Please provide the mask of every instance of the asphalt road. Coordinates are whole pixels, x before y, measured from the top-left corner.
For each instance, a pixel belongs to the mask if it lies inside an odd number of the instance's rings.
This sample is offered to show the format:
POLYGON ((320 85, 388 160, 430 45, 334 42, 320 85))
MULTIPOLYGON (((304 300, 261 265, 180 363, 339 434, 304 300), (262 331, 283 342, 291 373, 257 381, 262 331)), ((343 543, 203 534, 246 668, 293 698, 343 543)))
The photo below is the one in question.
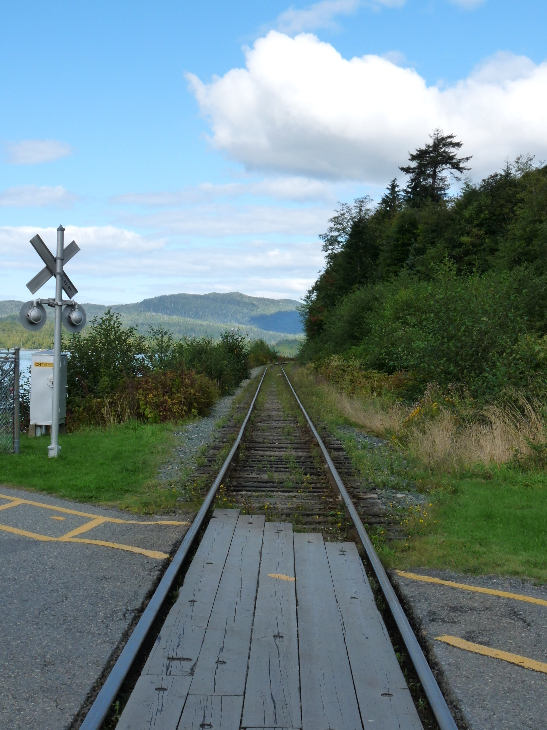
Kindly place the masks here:
POLYGON ((170 551, 182 538, 188 528, 189 515, 143 519, 113 510, 106 510, 0 486, 0 728, 12 730, 58 730, 68 727, 151 588, 156 582, 170 551), (160 520, 171 520, 186 524, 148 524, 160 520))
POLYGON ((453 694, 471 730, 545 730, 547 726, 547 604, 547 586, 535 586, 529 582, 492 576, 474 577, 445 571, 416 569, 414 573, 495 591, 503 591, 544 601, 544 605, 501 596, 474 592, 444 585, 433 584, 399 576, 393 576, 428 641, 431 652, 441 666, 453 694), (438 639, 443 636, 461 639, 472 644, 525 658, 537 670, 516 665, 502 658, 476 654, 467 643, 461 649, 438 639))

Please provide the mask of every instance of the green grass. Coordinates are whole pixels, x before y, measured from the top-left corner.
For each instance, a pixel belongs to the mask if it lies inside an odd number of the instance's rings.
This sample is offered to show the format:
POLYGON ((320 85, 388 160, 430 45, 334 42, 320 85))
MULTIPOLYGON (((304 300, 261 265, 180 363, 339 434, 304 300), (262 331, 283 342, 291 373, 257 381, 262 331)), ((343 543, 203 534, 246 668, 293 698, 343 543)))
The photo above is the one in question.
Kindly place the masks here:
POLYGON ((406 545, 394 550, 387 560, 394 568, 421 567, 442 568, 477 574, 501 574, 532 578, 547 583, 547 474, 543 471, 524 472, 517 467, 501 467, 496 469, 446 478, 446 488, 437 493, 437 500, 425 517, 416 515, 410 518, 411 538, 406 545))
POLYGON ((382 538, 380 529, 371 535, 381 558, 387 567, 404 569, 426 567, 475 574, 493 574, 523 577, 547 583, 547 470, 514 464, 486 469, 481 467, 455 474, 429 468, 395 445, 376 448, 360 448, 352 435, 337 433, 339 425, 355 425, 337 409, 337 399, 332 390, 323 386, 304 369, 290 364, 287 372, 313 421, 321 421, 342 438, 348 454, 367 485, 405 490, 414 483, 418 491, 427 495, 428 499, 424 508, 415 507, 400 518, 410 536, 406 541, 388 543, 382 538))
POLYGON ((78 501, 114 505, 137 512, 150 513, 172 508, 178 495, 171 487, 157 482, 155 478, 158 467, 168 454, 173 442, 173 426, 169 424, 141 424, 134 421, 107 429, 90 428, 66 435, 60 435, 61 455, 56 459, 49 459, 47 455, 48 437, 30 439, 22 434, 20 454, 0 454, 0 484, 39 491, 78 501))

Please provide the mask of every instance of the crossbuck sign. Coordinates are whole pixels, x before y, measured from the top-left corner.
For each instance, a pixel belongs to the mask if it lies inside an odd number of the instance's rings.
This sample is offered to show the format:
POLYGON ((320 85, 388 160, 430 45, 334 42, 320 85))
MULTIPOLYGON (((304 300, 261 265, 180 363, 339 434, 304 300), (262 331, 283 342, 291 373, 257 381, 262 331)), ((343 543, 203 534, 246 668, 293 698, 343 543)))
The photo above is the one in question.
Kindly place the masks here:
POLYGON ((71 332, 78 332, 85 326, 86 320, 85 310, 72 299, 78 291, 63 270, 63 265, 75 256, 80 249, 74 240, 64 249, 64 228, 60 225, 57 231, 57 246, 56 257, 51 253, 39 235, 34 236, 30 242, 46 266, 26 285, 32 294, 42 287, 50 278, 55 277, 56 283, 55 299, 35 299, 24 304, 20 312, 20 321, 27 330, 39 330, 46 323, 46 312, 43 305, 55 307, 54 341, 53 406, 51 434, 51 444, 48 448, 48 456, 53 459, 60 454, 60 447, 58 443, 60 391, 61 341, 61 325, 71 332), (68 302, 62 299, 63 290, 69 298, 68 302))

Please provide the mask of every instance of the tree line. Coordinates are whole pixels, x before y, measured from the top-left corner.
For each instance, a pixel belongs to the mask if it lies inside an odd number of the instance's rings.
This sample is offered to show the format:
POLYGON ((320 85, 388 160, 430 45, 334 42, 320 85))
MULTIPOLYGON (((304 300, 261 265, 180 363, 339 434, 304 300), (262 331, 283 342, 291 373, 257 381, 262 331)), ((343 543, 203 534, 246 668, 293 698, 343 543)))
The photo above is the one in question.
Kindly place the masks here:
POLYGON ((544 391, 547 324, 547 165, 535 164, 532 156, 522 156, 475 184, 465 177, 459 193, 450 195, 452 181, 460 181, 469 169, 470 156, 457 156, 463 144, 454 136, 437 129, 430 136, 430 142, 409 155, 409 164, 399 167, 408 177, 403 189, 394 178, 377 205, 368 196, 340 206, 321 237, 327 265, 306 295, 301 312, 307 339, 300 357, 321 360, 333 354, 352 355, 365 366, 382 372, 413 371, 418 383, 433 379, 445 384, 459 381, 483 396, 498 392, 509 384, 544 391))

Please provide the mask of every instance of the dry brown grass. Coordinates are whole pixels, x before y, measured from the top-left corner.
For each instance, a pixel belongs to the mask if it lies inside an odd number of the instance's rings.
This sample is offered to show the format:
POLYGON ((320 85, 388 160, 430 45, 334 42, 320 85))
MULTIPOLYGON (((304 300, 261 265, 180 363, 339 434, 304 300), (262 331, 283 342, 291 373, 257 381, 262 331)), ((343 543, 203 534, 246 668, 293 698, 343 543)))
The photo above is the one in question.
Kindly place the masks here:
POLYGON ((378 399, 367 400, 354 396, 350 396, 335 390, 332 386, 328 386, 333 392, 332 396, 336 400, 339 412, 363 428, 368 432, 378 436, 384 436, 387 432, 399 434, 411 409, 400 404, 387 404, 378 399))
MULTIPOLYGON (((516 456, 525 457, 533 453, 533 446, 546 443, 547 423, 542 411, 541 403, 532 401, 513 391, 505 401, 484 408, 469 422, 462 422, 458 414, 440 406, 430 417, 415 418, 416 409, 381 398, 366 398, 356 395, 348 395, 332 385, 323 377, 314 375, 316 386, 322 389, 324 402, 328 401, 329 409, 346 417, 369 433, 382 437, 393 437, 403 445, 415 456, 432 468, 439 467, 449 471, 455 471, 478 464, 489 465, 500 465, 508 462, 516 456)), ((313 376, 311 368, 306 371, 307 377, 313 376)))
POLYGON ((407 426, 409 450, 430 466, 454 470, 480 464, 487 466, 492 464, 499 465, 506 463, 517 456, 522 457, 530 456, 533 452, 533 446, 544 444, 547 424, 541 410, 541 404, 532 402, 521 395, 512 394, 512 399, 501 404, 492 405, 482 410, 476 421, 462 425, 456 415, 448 411, 442 411, 434 418, 418 426, 407 426))

